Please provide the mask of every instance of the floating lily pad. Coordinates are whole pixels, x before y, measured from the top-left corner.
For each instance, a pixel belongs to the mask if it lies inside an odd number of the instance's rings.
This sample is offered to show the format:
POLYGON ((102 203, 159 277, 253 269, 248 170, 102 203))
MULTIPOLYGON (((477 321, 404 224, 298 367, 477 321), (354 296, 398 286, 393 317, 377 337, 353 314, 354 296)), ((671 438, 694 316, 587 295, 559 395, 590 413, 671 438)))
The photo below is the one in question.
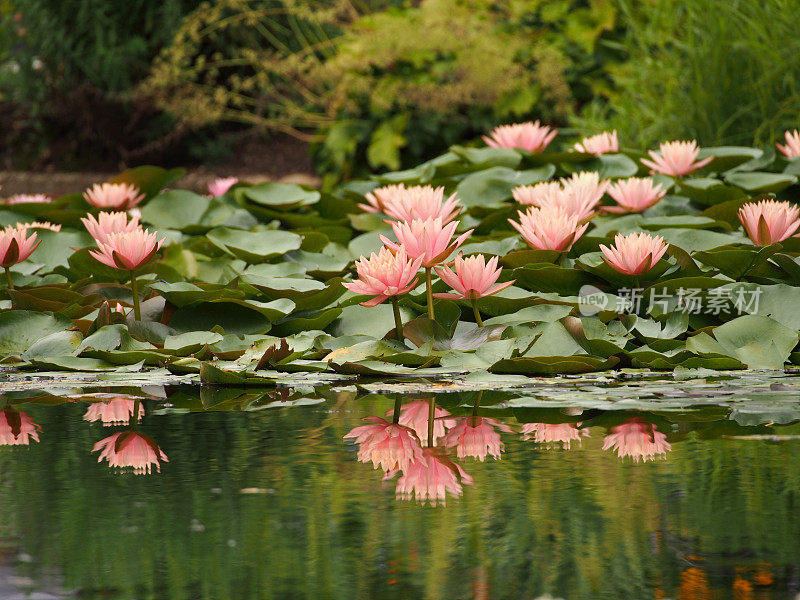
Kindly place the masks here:
POLYGON ((277 230, 249 231, 238 230, 227 228, 218 228, 209 232, 206 236, 214 245, 236 257, 249 263, 263 262, 300 248, 302 241, 302 237, 290 232, 277 230))

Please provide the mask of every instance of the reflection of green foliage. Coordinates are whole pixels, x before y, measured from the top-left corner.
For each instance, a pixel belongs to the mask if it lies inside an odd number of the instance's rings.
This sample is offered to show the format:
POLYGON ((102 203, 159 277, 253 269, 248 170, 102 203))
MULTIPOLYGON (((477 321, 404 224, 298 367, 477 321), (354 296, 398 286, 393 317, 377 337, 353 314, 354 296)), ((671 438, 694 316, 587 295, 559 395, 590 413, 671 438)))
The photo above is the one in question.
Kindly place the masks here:
POLYGON ((800 525, 791 500, 800 488, 796 441, 781 446, 752 441, 690 439, 676 444, 665 462, 623 465, 612 453, 600 450, 604 428, 592 427, 592 436, 568 451, 546 450, 504 435, 507 450, 501 461, 463 465, 476 479, 461 498, 436 509, 394 500, 392 483, 381 485, 379 473, 360 463, 342 437, 365 414, 382 414, 391 407, 391 399, 375 395, 354 403, 346 393, 320 408, 267 409, 260 412, 155 415, 151 404, 141 429, 154 437, 170 457, 159 476, 117 476, 88 453, 93 443, 112 431, 79 420, 85 406, 29 407, 25 408, 43 426, 42 443, 2 452, 4 528, 34 560, 28 568, 34 577, 51 566, 61 569, 67 587, 86 591, 115 590, 116 597, 203 598, 467 598, 482 584, 490 587, 495 598, 536 597, 546 593, 570 599, 652 597, 654 582, 674 597, 687 555, 705 555, 708 568, 726 572, 714 584, 728 590, 734 566, 749 566, 765 558, 778 568, 797 557, 800 525), (753 557, 728 559, 749 549, 753 557))

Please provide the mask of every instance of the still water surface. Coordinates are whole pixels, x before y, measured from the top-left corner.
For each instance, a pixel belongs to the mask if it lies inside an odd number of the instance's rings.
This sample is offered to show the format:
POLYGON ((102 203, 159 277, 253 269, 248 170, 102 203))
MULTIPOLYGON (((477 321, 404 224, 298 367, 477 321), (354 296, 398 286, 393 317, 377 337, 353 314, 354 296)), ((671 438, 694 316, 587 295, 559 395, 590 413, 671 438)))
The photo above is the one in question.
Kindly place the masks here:
POLYGON ((378 394, 353 389, 306 392, 235 389, 211 390, 185 386, 25 392, 4 395, 0 424, 0 549, 0 597, 150 599, 531 599, 545 597, 571 599, 794 599, 800 591, 800 400, 795 385, 774 384, 717 397, 717 385, 663 384, 661 401, 681 386, 686 392, 681 401, 620 402, 606 395, 602 403, 582 394, 555 402, 530 393, 378 394), (361 447, 348 433, 361 425, 386 426, 363 417, 393 418, 395 408, 426 447, 430 404, 435 401, 434 437, 440 449, 421 450, 430 472, 386 475, 371 462, 387 458, 362 439, 361 447), (132 436, 160 462, 142 475, 110 467, 109 460, 124 460, 132 436), (130 414, 134 405, 141 422, 131 435, 130 414), (97 442, 121 433, 110 445, 97 442))

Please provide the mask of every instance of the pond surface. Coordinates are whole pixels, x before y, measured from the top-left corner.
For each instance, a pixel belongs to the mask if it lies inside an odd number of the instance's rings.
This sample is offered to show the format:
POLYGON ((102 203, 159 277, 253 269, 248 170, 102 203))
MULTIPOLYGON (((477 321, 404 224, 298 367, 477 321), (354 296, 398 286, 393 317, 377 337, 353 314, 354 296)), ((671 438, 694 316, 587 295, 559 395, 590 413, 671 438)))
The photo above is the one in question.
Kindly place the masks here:
POLYGON ((800 377, 751 374, 682 381, 669 378, 628 381, 603 378, 545 380, 533 389, 425 394, 419 385, 381 384, 305 389, 202 388, 185 385, 151 385, 139 387, 46 387, 44 378, 18 386, 5 382, 5 408, 0 417, 0 499, 5 513, 0 525, 0 597, 151 599, 497 598, 632 599, 795 598, 800 590, 800 377), (358 426, 382 424, 363 417, 394 418, 394 408, 426 447, 430 402, 435 402, 434 437, 445 450, 419 449, 428 473, 386 474, 371 462, 388 456, 346 435, 358 426), (160 461, 142 475, 110 467, 109 460, 122 459, 133 436, 160 461), (133 410, 142 418, 133 435, 129 425, 103 425, 103 420, 129 420, 133 410), (93 453, 100 440, 123 433, 93 453))

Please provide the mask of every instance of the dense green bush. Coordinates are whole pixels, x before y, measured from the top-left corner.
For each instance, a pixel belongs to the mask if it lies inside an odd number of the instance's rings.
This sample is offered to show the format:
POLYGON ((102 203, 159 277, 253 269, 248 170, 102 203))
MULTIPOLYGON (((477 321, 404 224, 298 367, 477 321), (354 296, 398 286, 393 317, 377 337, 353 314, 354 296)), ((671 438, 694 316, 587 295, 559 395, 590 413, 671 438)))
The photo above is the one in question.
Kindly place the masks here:
POLYGON ((615 0, 625 30, 618 44, 624 51, 622 61, 607 65, 615 85, 607 89, 597 89, 598 96, 577 121, 587 132, 605 128, 618 128, 623 144, 646 147, 666 139, 695 138, 704 144, 751 144, 771 144, 785 129, 796 128, 800 122, 800 74, 797 57, 800 52, 800 39, 790 15, 796 14, 800 6, 798 0, 659 0, 652 3, 634 0, 615 0))
POLYGON ((322 171, 348 174, 354 167, 365 164, 373 169, 401 167, 435 155, 451 144, 475 135, 502 121, 535 117, 561 123, 588 89, 583 82, 595 60, 593 54, 597 37, 615 23, 615 10, 607 0, 585 4, 568 0, 529 0, 501 4, 488 0, 467 3, 459 0, 425 0, 417 6, 367 16, 356 22, 338 42, 336 55, 314 71, 316 79, 325 83, 332 91, 325 110, 337 119, 333 127, 323 129, 325 140, 316 153, 322 171))
POLYGON ((315 153, 320 170, 340 178, 370 169, 398 168, 437 154, 450 144, 472 136, 503 120, 536 117, 563 123, 569 113, 591 97, 591 79, 603 77, 595 67, 606 59, 595 52, 598 36, 614 26, 616 12, 610 0, 519 0, 502 4, 490 1, 428 0, 380 9, 374 2, 360 14, 353 14, 352 5, 335 0, 283 2, 223 0, 202 6, 186 20, 171 45, 157 60, 150 77, 139 91, 192 126, 221 121, 234 121, 267 126, 320 142, 315 153))

